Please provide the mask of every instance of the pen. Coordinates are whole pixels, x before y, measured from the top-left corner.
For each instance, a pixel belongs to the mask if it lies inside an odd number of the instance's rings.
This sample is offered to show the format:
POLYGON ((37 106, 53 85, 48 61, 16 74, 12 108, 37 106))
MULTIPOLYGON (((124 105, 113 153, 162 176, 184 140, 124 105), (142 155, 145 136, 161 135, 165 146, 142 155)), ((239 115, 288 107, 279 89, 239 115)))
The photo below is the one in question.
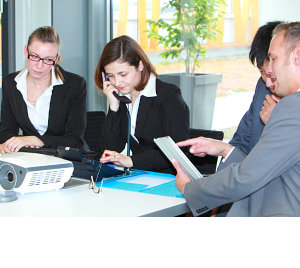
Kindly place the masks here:
MULTIPOLYGON (((107 166, 114 168, 115 168, 115 165, 113 164, 107 164, 107 166)), ((109 153, 105 153, 104 156, 106 157, 111 156, 109 153)))

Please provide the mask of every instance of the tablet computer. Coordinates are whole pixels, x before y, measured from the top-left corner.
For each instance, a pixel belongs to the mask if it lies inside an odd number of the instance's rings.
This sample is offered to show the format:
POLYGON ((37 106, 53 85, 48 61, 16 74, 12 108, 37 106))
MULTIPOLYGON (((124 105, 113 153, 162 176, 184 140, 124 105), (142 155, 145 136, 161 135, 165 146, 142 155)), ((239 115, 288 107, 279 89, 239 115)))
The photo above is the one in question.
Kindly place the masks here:
POLYGON ((193 180, 195 180, 203 177, 201 173, 198 170, 192 163, 188 158, 176 144, 172 139, 171 137, 167 136, 165 137, 155 138, 154 141, 171 162, 171 159, 175 159, 180 163, 181 167, 189 177, 193 180))

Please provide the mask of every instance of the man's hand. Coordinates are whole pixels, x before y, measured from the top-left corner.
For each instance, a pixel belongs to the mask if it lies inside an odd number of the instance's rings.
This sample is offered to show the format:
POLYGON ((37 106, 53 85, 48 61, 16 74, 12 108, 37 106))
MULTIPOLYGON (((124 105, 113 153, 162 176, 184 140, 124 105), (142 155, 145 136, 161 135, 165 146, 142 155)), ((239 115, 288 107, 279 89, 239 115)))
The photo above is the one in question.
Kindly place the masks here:
POLYGON ((44 146, 44 144, 38 137, 34 136, 17 136, 9 139, 4 143, 3 144, 4 148, 5 146, 5 150, 12 152, 18 152, 22 147, 26 147, 39 148, 44 146))
POLYGON ((177 143, 178 146, 191 146, 190 148, 190 152, 195 155, 200 157, 204 157, 206 155, 219 156, 226 157, 228 153, 232 148, 232 145, 229 144, 221 141, 209 138, 202 137, 198 137, 180 142, 177 143))
POLYGON ((180 165, 178 161, 174 159, 172 159, 172 163, 177 172, 177 173, 175 181, 175 185, 182 194, 184 194, 184 189, 186 184, 191 181, 191 180, 188 175, 184 172, 180 165))
POLYGON ((268 94, 266 95, 266 99, 263 103, 263 106, 260 112, 260 117, 262 122, 265 124, 267 123, 273 110, 278 102, 280 101, 280 98, 274 95, 270 95, 268 94))

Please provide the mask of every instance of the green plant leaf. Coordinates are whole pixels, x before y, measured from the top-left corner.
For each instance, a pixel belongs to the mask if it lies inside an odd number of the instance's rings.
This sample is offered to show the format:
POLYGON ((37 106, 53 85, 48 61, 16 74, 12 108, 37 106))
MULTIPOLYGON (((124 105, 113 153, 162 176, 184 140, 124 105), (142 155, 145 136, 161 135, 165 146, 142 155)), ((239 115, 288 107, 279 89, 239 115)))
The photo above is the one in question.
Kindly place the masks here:
POLYGON ((147 31, 149 37, 153 37, 157 39, 159 44, 168 50, 160 54, 164 58, 175 58, 184 59, 187 73, 189 73, 194 70, 194 66, 199 66, 200 60, 205 59, 206 51, 202 46, 204 40, 216 40, 216 36, 220 31, 217 30, 217 19, 225 13, 223 12, 218 15, 218 12, 220 5, 225 5, 225 0, 170 0, 162 7, 162 13, 167 10, 174 10, 173 18, 175 19, 169 23, 160 19, 157 21, 147 20, 151 29, 147 31))

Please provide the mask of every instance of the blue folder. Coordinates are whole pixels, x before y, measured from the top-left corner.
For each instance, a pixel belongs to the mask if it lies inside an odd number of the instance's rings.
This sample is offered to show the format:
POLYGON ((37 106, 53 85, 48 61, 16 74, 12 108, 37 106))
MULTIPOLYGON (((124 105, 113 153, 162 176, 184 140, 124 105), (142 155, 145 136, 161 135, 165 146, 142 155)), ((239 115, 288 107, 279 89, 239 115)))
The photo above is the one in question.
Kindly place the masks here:
MULTIPOLYGON (((137 170, 133 170, 130 174, 116 177, 108 179, 103 182, 103 188, 107 188, 137 192, 152 194, 171 197, 184 198, 184 197, 181 193, 176 187, 174 183, 175 181, 175 176, 170 174, 161 173, 146 171, 137 170), (142 184, 120 181, 127 178, 130 180, 130 178, 136 178, 136 176, 145 176, 146 174, 149 180, 161 179, 167 179, 168 181, 159 185, 151 187, 147 184, 142 184)), ((100 182, 96 184, 100 187, 100 182)))

